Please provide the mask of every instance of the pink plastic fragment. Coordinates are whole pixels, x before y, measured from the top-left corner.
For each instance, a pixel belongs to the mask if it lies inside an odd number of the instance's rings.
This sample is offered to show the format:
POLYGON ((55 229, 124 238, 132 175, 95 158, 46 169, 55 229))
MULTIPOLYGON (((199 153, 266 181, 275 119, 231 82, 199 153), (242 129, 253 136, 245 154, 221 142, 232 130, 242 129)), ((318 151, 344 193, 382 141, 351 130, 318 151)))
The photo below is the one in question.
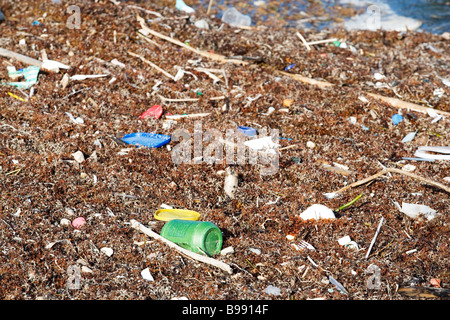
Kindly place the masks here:
POLYGON ((163 110, 161 106, 159 105, 155 105, 153 106, 140 115, 140 118, 143 119, 150 117, 152 117, 156 119, 159 119, 161 116, 163 112, 163 110))
POLYGON ((79 228, 86 224, 86 222, 85 218, 81 217, 77 217, 79 218, 74 219, 72 222, 73 227, 78 229, 79 228))

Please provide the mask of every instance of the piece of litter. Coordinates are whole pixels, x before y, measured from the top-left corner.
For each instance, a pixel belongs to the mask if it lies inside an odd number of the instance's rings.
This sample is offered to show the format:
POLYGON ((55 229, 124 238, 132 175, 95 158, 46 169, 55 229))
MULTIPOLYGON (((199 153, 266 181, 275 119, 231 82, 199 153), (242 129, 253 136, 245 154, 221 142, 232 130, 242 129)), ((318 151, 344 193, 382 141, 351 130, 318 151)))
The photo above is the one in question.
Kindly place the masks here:
POLYGON ((374 78, 377 80, 381 80, 385 78, 385 76, 380 73, 378 73, 378 72, 374 74, 374 78))
POLYGON ((163 112, 163 110, 161 106, 159 105, 155 105, 153 106, 140 115, 140 118, 143 119, 150 117, 157 119, 159 119, 161 116, 163 112))
POLYGON ((23 76, 25 80, 26 81, 20 82, 15 82, 1 83, 5 85, 10 85, 16 87, 20 89, 27 89, 31 87, 32 85, 36 84, 38 80, 38 76, 40 69, 39 67, 33 66, 29 66, 29 67, 12 72, 8 73, 9 76, 15 78, 23 76))
POLYGON ((149 268, 145 268, 145 269, 141 271, 141 275, 145 280, 150 281, 154 281, 154 279, 150 272, 149 268))
POLYGON ((394 125, 398 125, 399 123, 403 121, 403 116, 400 114, 394 114, 392 117, 392 121, 394 125))
POLYGON ((333 199, 339 197, 339 194, 334 192, 330 193, 324 193, 324 196, 328 199, 333 199))
POLYGON ((141 132, 133 133, 125 135, 121 140, 126 143, 138 146, 143 146, 147 147, 156 148, 163 146, 170 142, 171 137, 168 135, 157 134, 151 133, 141 132))
POLYGON ((175 5, 176 9, 180 10, 181 11, 187 13, 195 13, 195 9, 185 4, 183 0, 176 0, 176 4, 175 5))
POLYGON ((59 71, 59 69, 65 69, 67 70, 71 68, 70 66, 64 64, 57 61, 49 60, 43 60, 42 69, 52 71, 58 73, 59 71))
POLYGON ((417 150, 414 155, 419 158, 427 159, 440 160, 450 160, 450 147, 442 146, 420 146, 417 150), (439 154, 433 154, 428 152, 441 153, 439 154))
POLYGON ((313 204, 300 214, 300 218, 304 220, 315 219, 315 220, 322 219, 335 219, 335 216, 333 210, 323 205, 319 204, 313 204))
POLYGON ((256 129, 249 127, 243 126, 239 126, 238 129, 239 131, 244 133, 246 135, 251 137, 256 135, 257 133, 256 129))
POLYGON ((344 288, 342 284, 340 283, 335 279, 331 276, 329 276, 329 279, 330 283, 334 285, 340 292, 344 294, 348 294, 348 291, 344 288))
POLYGON ((65 113, 70 119, 72 121, 77 124, 81 124, 82 125, 84 124, 84 120, 80 117, 74 118, 72 114, 68 112, 65 112, 65 113))
POLYGON ((397 208, 400 211, 408 216, 413 219, 417 219, 422 215, 429 221, 436 217, 437 213, 436 210, 433 209, 428 206, 425 205, 413 204, 402 202, 402 206, 399 205, 398 202, 394 202, 394 204, 397 208))
POLYGON ((220 251, 220 253, 221 255, 225 255, 234 253, 234 249, 231 245, 230 247, 225 248, 220 251))
POLYGON ((84 80, 93 78, 97 78, 109 76, 107 75, 109 74, 92 75, 81 75, 77 74, 70 77, 70 80, 84 80))
POLYGON ((338 238, 338 243, 342 246, 346 247, 347 248, 358 250, 358 246, 357 243, 351 240, 350 236, 345 236, 339 239, 338 238))
POLYGON ((263 291, 267 294, 274 295, 281 295, 281 290, 278 288, 274 286, 270 285, 263 291))
POLYGON ((407 134, 402 140, 402 144, 403 143, 409 142, 413 140, 417 133, 417 130, 416 132, 412 132, 407 134))
POLYGON ((292 243, 292 245, 295 249, 299 251, 306 250, 310 250, 315 251, 315 250, 314 246, 313 246, 307 242, 303 240, 300 240, 298 243, 298 245, 294 243, 292 243))
POLYGON ((274 149, 279 147, 280 145, 276 143, 274 143, 272 139, 269 135, 268 137, 264 137, 262 138, 245 141, 244 144, 245 145, 251 149, 261 151, 266 151, 270 153, 275 154, 275 150, 274 149))
POLYGON ((72 226, 77 229, 80 228, 86 224, 86 222, 85 218, 81 217, 79 217, 75 219, 72 222, 72 226))

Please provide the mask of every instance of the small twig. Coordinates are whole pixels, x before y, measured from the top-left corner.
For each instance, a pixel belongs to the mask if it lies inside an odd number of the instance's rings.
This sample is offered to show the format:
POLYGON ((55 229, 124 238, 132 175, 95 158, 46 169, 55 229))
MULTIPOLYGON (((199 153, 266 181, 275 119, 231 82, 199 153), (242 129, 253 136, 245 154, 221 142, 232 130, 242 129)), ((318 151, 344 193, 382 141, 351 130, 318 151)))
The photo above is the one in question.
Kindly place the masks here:
POLYGON ((283 151, 284 150, 293 148, 298 146, 298 144, 293 144, 295 145, 292 145, 277 149, 280 151, 283 151))
POLYGON ((139 58, 144 62, 148 64, 155 69, 162 73, 166 76, 175 81, 175 77, 170 74, 166 71, 161 68, 152 62, 146 59, 142 56, 129 51, 127 52, 131 55, 139 58))
POLYGON ((160 13, 148 10, 145 9, 134 5, 127 5, 126 7, 140 10, 145 12, 145 13, 154 15, 160 18, 164 18, 163 17, 160 13))
POLYGON ((138 36, 141 37, 148 42, 158 47, 161 47, 159 46, 161 45, 156 42, 152 40, 143 34, 139 32, 138 31, 138 36))
POLYGON ((227 264, 218 260, 205 256, 198 254, 183 248, 178 245, 154 232, 140 223, 133 219, 130 222, 132 227, 137 230, 142 232, 147 235, 155 239, 162 241, 170 247, 191 258, 198 261, 212 265, 221 269, 225 271, 230 274, 232 274, 232 268, 227 264))
POLYGON ((309 52, 311 49, 311 48, 308 43, 302 35, 298 32, 296 32, 296 34, 301 40, 306 47, 309 52))
POLYGON ((381 226, 384 220, 384 217, 382 217, 379 224, 375 234, 372 240, 369 248, 366 254, 365 259, 367 259, 368 258, 374 244, 381 228, 381 226))
MULTIPOLYGON (((199 98, 190 98, 176 99, 166 98, 160 95, 158 95, 163 102, 193 102, 198 101, 201 99, 199 98)), ((225 96, 220 96, 218 97, 213 97, 208 99, 213 101, 217 100, 221 100, 225 99, 225 96)))
POLYGON ((334 38, 333 39, 329 39, 321 40, 316 41, 308 42, 308 45, 314 45, 326 43, 333 42, 337 41, 339 39, 334 38))
POLYGON ((353 188, 367 183, 387 173, 396 173, 408 176, 421 181, 423 182, 442 189, 447 192, 450 193, 450 188, 442 184, 417 175, 406 171, 394 168, 387 168, 369 177, 351 184, 342 188, 335 192, 333 193, 341 193, 351 188, 353 188))
POLYGON ((206 14, 208 15, 210 12, 211 7, 213 2, 213 0, 210 0, 209 3, 208 8, 206 14))

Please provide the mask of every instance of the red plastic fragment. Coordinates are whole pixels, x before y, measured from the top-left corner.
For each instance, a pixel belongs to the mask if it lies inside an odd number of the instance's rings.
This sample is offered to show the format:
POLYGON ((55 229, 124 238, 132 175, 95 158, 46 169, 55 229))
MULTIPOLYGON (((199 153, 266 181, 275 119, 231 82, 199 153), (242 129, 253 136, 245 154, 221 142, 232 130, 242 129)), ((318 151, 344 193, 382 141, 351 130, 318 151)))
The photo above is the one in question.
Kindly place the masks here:
POLYGON ((140 115, 140 118, 143 119, 150 117, 152 117, 156 119, 159 119, 161 116, 163 112, 163 110, 161 106, 159 105, 155 105, 153 106, 140 115))

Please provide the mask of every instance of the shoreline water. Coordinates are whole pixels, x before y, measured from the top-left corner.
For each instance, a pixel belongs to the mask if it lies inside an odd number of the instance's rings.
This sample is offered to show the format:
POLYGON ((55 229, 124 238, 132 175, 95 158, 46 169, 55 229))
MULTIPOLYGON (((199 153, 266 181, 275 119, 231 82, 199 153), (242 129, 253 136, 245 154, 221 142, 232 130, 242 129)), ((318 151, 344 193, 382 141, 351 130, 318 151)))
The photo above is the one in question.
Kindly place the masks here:
MULTIPOLYGON (((363 30, 373 30, 378 27, 384 30, 413 31, 422 31, 440 34, 450 31, 450 6, 448 2, 436 0, 432 1, 426 0, 404 1, 382 0, 352 0, 324 1, 318 5, 309 3, 303 4, 299 1, 284 1, 277 6, 269 0, 253 0, 245 4, 234 1, 227 1, 221 0, 213 2, 212 11, 220 18, 226 8, 234 6, 242 13, 251 16, 253 24, 264 24, 274 19, 281 23, 285 23, 289 27, 293 27, 313 29, 336 28, 343 27, 348 30, 354 29, 363 30), (356 13, 351 16, 351 12, 356 13)), ((208 8, 209 1, 192 1, 194 8, 204 10, 208 8)))

